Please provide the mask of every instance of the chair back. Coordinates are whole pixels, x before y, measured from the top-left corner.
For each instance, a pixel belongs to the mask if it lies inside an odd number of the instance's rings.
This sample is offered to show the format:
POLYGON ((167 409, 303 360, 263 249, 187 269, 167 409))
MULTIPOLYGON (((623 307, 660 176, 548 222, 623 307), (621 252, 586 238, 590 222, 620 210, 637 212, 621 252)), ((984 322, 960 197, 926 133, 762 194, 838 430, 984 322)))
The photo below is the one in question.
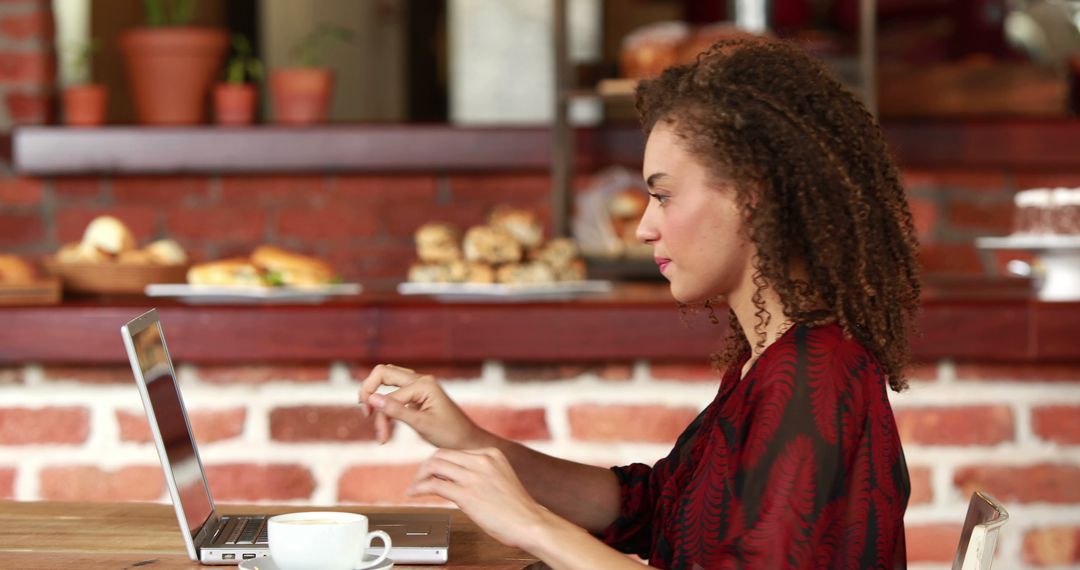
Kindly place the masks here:
POLYGON ((952 566, 952 570, 990 570, 998 536, 1001 526, 1007 522, 1009 516, 1006 510, 992 496, 976 490, 969 501, 969 506, 952 566))

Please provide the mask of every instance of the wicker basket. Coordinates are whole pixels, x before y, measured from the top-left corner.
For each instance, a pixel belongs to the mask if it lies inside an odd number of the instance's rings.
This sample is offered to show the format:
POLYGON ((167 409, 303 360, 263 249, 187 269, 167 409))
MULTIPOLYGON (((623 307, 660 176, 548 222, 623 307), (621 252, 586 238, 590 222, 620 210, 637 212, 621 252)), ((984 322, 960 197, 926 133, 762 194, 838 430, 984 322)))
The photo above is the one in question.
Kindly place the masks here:
POLYGON ((158 265, 126 264, 107 262, 100 263, 86 262, 59 262, 52 258, 46 258, 44 262, 50 273, 60 278, 65 291, 81 293, 118 294, 143 294, 146 286, 153 283, 185 283, 188 264, 176 265, 158 265))

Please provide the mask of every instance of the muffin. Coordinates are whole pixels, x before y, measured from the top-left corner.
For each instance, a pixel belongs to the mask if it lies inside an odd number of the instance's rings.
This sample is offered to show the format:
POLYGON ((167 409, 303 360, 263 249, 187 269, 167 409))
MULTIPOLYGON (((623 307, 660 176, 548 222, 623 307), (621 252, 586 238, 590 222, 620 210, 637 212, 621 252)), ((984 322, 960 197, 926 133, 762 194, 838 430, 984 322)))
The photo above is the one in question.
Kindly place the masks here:
POLYGON ((519 243, 525 249, 531 249, 540 246, 543 240, 543 226, 536 214, 528 210, 503 207, 498 207, 490 214, 489 225, 509 232, 519 243))
POLYGON ((464 241, 464 253, 467 260, 473 262, 480 262, 492 264, 515 263, 521 260, 523 251, 521 245, 512 234, 503 229, 490 226, 474 226, 466 233, 464 241))
POLYGON ((460 246, 460 230, 451 224, 434 222, 426 224, 417 229, 414 236, 418 256, 421 261, 427 263, 447 263, 462 259, 462 254, 460 246))

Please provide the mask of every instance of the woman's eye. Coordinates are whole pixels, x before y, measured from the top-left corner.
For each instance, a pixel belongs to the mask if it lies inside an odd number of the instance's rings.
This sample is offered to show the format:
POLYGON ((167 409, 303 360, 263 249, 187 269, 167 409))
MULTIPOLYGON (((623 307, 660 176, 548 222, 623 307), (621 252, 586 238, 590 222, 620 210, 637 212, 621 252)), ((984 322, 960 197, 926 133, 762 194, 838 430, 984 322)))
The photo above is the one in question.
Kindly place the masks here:
POLYGON ((657 200, 660 205, 664 205, 670 197, 667 196, 653 193, 649 193, 649 196, 657 200))

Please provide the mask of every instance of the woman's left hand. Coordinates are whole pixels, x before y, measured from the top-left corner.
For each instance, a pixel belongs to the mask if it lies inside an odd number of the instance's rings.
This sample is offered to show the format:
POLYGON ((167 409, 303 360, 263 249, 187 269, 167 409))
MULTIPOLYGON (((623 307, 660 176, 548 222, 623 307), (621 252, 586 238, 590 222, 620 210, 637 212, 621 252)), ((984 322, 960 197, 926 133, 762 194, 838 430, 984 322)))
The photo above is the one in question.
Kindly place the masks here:
POLYGON ((405 491, 409 495, 433 494, 452 501, 484 531, 506 545, 519 548, 528 549, 527 541, 535 536, 548 512, 530 496, 516 475, 503 453, 496 449, 487 449, 463 451, 440 449, 420 466, 413 484, 405 491))

